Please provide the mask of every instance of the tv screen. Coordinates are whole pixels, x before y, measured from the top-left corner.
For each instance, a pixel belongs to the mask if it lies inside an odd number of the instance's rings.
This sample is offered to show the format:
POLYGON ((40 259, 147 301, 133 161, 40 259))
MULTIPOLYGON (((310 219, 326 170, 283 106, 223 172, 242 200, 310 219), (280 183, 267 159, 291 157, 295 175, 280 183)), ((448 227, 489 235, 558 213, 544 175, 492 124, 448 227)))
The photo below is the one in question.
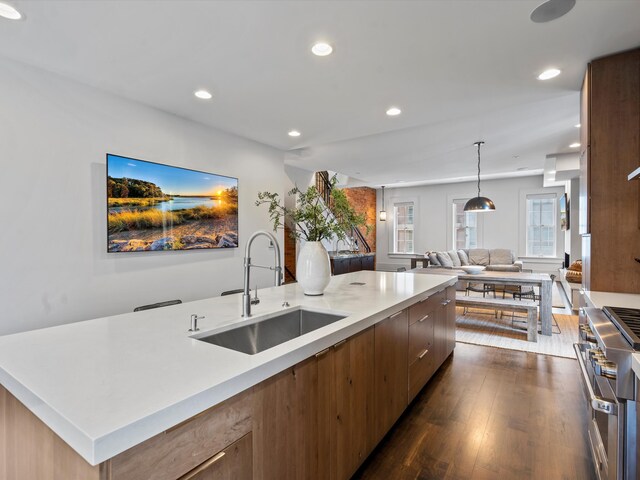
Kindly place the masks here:
POLYGON ((107 153, 107 194, 108 252, 126 252, 234 248, 238 247, 238 179, 234 178, 115 155, 107 153))

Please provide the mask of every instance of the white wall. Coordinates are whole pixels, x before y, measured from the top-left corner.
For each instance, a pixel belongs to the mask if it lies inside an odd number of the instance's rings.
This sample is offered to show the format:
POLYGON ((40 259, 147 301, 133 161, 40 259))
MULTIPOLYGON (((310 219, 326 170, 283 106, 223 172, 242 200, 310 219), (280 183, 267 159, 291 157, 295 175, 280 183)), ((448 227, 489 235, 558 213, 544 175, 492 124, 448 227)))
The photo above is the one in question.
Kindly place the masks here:
MULTIPOLYGON (((3 60, 0 64, 0 157, 0 194, 2 201, 0 247, 0 334, 4 334, 131 311, 135 306, 177 298, 187 301, 218 295, 221 291, 242 287, 244 246, 250 234, 257 229, 271 230, 266 209, 253 205, 259 190, 284 192, 285 182, 282 152, 100 91, 30 67, 3 60), (105 156, 107 152, 221 174, 239 178, 239 223, 240 249, 106 254, 106 229, 105 156)), ((271 262, 273 255, 265 241, 255 241, 252 255, 257 262, 271 262)), ((252 278, 261 286, 272 285, 272 274, 256 270, 252 278)), ((215 103, 203 103, 202 108, 215 109, 215 103)), ((187 93, 184 101, 196 101, 187 93)))
MULTIPOLYGON (((451 203, 453 199, 473 197, 477 195, 477 184, 473 182, 400 188, 385 188, 385 205, 388 219, 385 223, 378 220, 377 231, 377 268, 385 270, 393 270, 400 266, 410 266, 407 259, 389 255, 390 245, 390 230, 393 226, 392 212, 394 202, 406 200, 414 201, 416 208, 416 240, 414 252, 421 254, 429 250, 447 250, 452 248, 452 237, 453 223, 451 203)), ((483 213, 483 225, 479 233, 478 244, 484 248, 510 248, 520 257, 526 257, 524 229, 520 222, 524 217, 525 206, 521 198, 523 194, 539 192, 555 192, 559 195, 564 192, 563 188, 543 188, 543 176, 531 176, 515 178, 481 181, 481 194, 493 200, 496 206, 496 211, 483 213)), ((557 248, 557 255, 564 251, 564 234, 558 227, 557 248)), ((532 261, 529 267, 541 271, 548 269, 534 266, 532 261)), ((380 194, 378 194, 378 211, 382 207, 380 194)), ((549 270, 555 270, 556 265, 549 270)))
POLYGON ((574 178, 569 183, 569 193, 570 227, 567 233, 567 247, 566 251, 570 254, 570 260, 571 262, 582 259, 582 238, 579 232, 579 207, 580 185, 580 178, 574 178))

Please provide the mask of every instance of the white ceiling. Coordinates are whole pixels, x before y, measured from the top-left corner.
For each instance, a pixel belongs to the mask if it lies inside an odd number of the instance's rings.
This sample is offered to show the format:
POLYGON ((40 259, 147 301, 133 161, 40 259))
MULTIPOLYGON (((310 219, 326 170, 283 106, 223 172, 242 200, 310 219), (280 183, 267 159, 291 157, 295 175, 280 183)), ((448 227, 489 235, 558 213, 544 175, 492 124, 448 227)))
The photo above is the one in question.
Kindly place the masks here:
POLYGON ((534 24, 528 15, 543 0, 343 1, 270 1, 112 0, 12 1, 27 16, 25 21, 0 20, 0 55, 31 64, 184 117, 285 150, 287 163, 306 169, 327 169, 344 173, 370 184, 425 183, 465 179, 475 175, 475 140, 485 140, 482 153, 483 177, 501 177, 542 171, 546 154, 571 151, 567 145, 578 140, 579 90, 587 62, 597 56, 640 46, 640 0, 579 0, 570 14, 549 23, 534 24), (311 55, 310 46, 319 39, 334 45, 334 55, 322 58, 311 55), (545 82, 536 79, 536 75, 552 65, 563 70, 561 77, 545 82), (198 87, 212 91, 214 100, 202 102, 191 95, 198 87), (404 111, 399 117, 386 117, 385 110, 393 104, 404 111), (292 127, 303 132, 296 140, 286 135, 292 127))

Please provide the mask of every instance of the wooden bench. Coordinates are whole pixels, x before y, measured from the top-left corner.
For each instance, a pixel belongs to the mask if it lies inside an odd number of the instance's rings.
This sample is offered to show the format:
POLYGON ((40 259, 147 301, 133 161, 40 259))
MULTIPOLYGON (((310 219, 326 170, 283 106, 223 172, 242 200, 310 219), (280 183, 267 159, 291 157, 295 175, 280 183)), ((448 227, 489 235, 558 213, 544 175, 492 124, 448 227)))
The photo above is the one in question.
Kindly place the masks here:
POLYGON ((523 301, 507 299, 480 297, 471 297, 458 293, 456 296, 456 305, 477 308, 491 309, 504 311, 523 312, 527 313, 527 340, 533 342, 537 342, 538 307, 536 303, 532 301, 523 301))

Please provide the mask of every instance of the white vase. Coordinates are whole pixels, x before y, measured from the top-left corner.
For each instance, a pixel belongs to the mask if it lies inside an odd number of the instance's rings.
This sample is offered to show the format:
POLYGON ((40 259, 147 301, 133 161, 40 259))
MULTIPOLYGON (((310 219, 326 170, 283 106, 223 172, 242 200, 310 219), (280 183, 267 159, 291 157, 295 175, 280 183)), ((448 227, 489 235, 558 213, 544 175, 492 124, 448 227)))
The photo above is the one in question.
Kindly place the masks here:
POLYGON ((305 295, 322 295, 330 281, 331 273, 330 262, 328 254, 321 242, 315 241, 308 241, 304 243, 298 256, 296 267, 296 279, 301 286, 305 295))

